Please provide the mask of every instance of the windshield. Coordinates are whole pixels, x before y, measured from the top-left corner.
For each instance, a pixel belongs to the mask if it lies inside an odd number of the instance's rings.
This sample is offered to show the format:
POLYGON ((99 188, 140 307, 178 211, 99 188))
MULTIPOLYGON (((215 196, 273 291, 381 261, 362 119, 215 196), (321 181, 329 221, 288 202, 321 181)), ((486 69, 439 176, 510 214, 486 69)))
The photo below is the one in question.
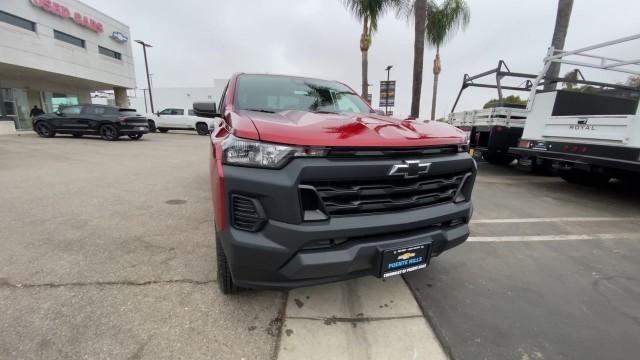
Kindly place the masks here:
POLYGON ((235 103, 238 109, 268 112, 277 112, 287 110, 299 110, 303 111, 340 113, 344 112, 357 113, 372 113, 371 109, 359 96, 346 86, 337 82, 313 79, 266 75, 242 75, 238 78, 235 103))

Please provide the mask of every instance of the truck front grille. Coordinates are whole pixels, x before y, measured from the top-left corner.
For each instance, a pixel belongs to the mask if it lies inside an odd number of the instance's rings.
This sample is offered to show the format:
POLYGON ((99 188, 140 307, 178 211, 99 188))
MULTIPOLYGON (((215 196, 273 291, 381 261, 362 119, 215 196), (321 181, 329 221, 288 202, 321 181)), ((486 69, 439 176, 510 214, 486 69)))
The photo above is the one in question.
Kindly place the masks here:
POLYGON ((468 173, 461 173, 442 176, 407 179, 387 178, 371 180, 338 180, 309 182, 302 184, 314 188, 324 208, 328 215, 349 215, 384 212, 410 209, 453 201, 465 178, 468 173))

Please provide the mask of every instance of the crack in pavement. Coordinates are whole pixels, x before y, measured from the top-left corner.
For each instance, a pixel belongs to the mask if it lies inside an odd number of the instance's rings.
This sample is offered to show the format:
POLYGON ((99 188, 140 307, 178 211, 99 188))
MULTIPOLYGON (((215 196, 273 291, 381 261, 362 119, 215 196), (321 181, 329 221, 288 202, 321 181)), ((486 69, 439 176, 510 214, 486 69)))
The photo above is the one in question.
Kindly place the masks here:
POLYGON ((287 316, 286 319, 292 319, 309 320, 329 322, 333 323, 342 322, 348 323, 369 322, 391 320, 405 319, 422 318, 425 316, 421 315, 399 315, 401 316, 375 317, 366 317, 362 316, 356 317, 339 317, 331 316, 333 317, 311 316, 287 316))
POLYGON ((124 280, 125 281, 107 281, 85 282, 55 283, 28 284, 16 283, 12 283, 6 279, 0 278, 0 289, 5 288, 25 289, 28 288, 49 288, 72 287, 99 286, 143 286, 159 284, 182 284, 205 285, 211 284, 216 282, 216 280, 201 280, 183 279, 161 280, 153 280, 140 282, 124 280))

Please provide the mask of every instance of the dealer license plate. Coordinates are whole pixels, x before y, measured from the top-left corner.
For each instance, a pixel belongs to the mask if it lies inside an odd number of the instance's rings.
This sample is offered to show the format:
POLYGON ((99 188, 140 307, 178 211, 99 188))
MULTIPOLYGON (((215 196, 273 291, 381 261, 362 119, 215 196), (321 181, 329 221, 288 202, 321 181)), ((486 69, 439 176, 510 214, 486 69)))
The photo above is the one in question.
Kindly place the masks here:
POLYGON ((402 274, 425 268, 428 264, 431 244, 422 244, 409 247, 387 250, 383 250, 382 258, 381 277, 388 277, 402 274))

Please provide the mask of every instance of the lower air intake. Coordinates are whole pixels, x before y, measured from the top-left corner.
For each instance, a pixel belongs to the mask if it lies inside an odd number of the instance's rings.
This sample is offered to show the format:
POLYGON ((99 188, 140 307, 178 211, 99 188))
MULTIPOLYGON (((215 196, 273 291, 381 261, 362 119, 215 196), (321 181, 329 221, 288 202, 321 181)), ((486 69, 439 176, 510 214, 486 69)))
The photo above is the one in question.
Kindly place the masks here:
POLYGON ((266 220, 266 217, 260 203, 255 199, 235 194, 231 196, 232 207, 232 223, 233 227, 242 230, 254 232, 259 230, 264 224, 266 220))

